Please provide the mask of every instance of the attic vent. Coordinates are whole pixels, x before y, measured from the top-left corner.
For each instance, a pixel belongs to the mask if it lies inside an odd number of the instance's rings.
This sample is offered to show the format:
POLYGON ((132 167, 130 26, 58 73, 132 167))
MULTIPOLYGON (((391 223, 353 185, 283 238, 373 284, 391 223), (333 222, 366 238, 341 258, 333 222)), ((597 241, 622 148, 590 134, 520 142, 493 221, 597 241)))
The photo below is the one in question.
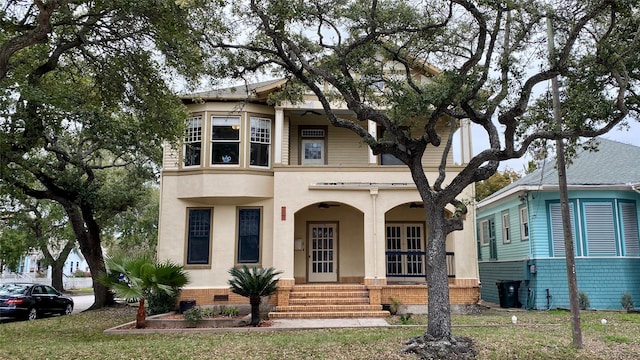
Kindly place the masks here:
POLYGON ((229 295, 214 295, 213 297, 213 301, 229 301, 229 295))
POLYGON ((308 137, 315 138, 321 138, 325 136, 325 130, 323 129, 304 129, 302 130, 301 131, 301 136, 303 137, 310 138, 308 137))

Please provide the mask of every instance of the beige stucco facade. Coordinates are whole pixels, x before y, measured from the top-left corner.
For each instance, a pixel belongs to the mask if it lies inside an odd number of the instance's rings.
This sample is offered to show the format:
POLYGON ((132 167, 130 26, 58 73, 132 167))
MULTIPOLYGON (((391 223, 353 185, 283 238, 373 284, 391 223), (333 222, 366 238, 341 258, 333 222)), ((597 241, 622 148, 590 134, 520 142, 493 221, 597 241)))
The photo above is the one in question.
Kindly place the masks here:
MULTIPOLYGON (((158 252, 159 260, 169 259, 184 265, 191 281, 183 291, 183 297, 197 299, 200 304, 212 304, 221 301, 241 301, 228 292, 228 269, 242 264, 239 215, 243 209, 251 209, 259 215, 259 245, 257 261, 246 264, 277 268, 281 272, 280 283, 282 288, 309 283, 362 284, 378 287, 378 302, 387 303, 390 296, 403 298, 405 304, 427 302, 423 276, 415 271, 424 271, 424 258, 414 261, 412 270, 407 270, 406 258, 394 265, 390 261, 391 232, 397 234, 397 244, 404 244, 401 250, 406 252, 409 241, 403 234, 413 233, 411 250, 424 252, 426 244, 426 215, 408 169, 403 165, 384 165, 351 131, 332 127, 317 107, 303 108, 299 104, 288 108, 217 98, 192 103, 185 99, 190 111, 201 119, 201 154, 198 165, 185 166, 183 150, 166 145, 162 173, 158 252), (237 160, 232 164, 215 163, 214 118, 232 115, 234 120, 233 134, 237 134, 237 160), (254 166, 253 140, 255 133, 252 117, 263 119, 269 127, 268 166, 254 166), (203 245, 207 254, 197 253, 191 242, 190 214, 199 209, 208 216, 208 244, 203 245), (324 242, 329 245, 330 269, 320 276, 313 269, 320 269, 326 261, 314 261, 314 257, 328 253, 317 249, 324 242), (315 144, 308 149, 320 149, 319 163, 305 163, 305 139, 315 144), (197 263, 190 263, 190 257, 199 259, 197 263)), ((449 234, 447 242, 452 303, 469 304, 477 301, 479 284, 473 223, 474 213, 470 207, 464 230, 449 234), (453 293, 457 288, 462 291, 459 296, 453 293)), ((437 148, 428 150, 423 161, 428 178, 434 182, 442 153, 437 148)), ((448 166, 447 178, 452 178, 462 167, 448 166)), ((471 199, 474 191, 470 186, 459 198, 471 199)), ((462 127, 462 142, 469 142, 468 128, 462 127)), ((286 300, 284 296, 274 301, 279 303, 286 300)), ((470 144, 463 144, 463 151, 470 148, 470 144)), ((375 127, 370 126, 370 132, 375 134, 375 127)))

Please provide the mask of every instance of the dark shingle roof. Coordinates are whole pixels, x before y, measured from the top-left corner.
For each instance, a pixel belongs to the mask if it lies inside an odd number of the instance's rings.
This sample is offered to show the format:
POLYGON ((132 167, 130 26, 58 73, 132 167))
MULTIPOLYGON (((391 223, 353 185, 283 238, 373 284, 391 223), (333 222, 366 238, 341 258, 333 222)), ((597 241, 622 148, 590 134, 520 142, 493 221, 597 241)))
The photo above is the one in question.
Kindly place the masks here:
MULTIPOLYGON (((567 182, 568 186, 618 185, 635 184, 640 183, 640 147, 601 138, 597 138, 597 151, 579 150, 577 155, 567 167, 567 182)), ((520 186, 558 186, 558 176, 555 159, 552 160, 546 160, 542 167, 493 194, 486 199, 492 198, 520 186)))

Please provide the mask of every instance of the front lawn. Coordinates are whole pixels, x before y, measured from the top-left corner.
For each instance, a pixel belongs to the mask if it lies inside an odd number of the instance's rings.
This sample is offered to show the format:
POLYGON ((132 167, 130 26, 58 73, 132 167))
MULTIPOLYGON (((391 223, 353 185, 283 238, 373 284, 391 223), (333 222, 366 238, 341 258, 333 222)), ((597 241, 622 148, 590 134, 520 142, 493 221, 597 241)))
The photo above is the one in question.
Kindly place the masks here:
MULTIPOLYGON (((414 357, 398 353, 406 339, 423 334, 425 317, 413 315, 408 321, 417 325, 404 327, 367 329, 331 329, 288 332, 257 332, 201 334, 104 335, 103 330, 135 319, 135 310, 126 307, 93 311, 69 316, 60 316, 28 322, 0 323, 0 359, 190 359, 406 359, 414 357)), ((454 335, 473 337, 482 359, 633 359, 640 353, 640 315, 615 312, 583 312, 582 317, 585 349, 578 351, 571 348, 571 335, 570 314, 564 311, 536 312, 505 312, 488 310, 479 315, 453 316, 454 335), (515 326, 510 320, 514 313, 519 319, 515 326), (602 318, 608 319, 606 324, 601 323, 602 318)))

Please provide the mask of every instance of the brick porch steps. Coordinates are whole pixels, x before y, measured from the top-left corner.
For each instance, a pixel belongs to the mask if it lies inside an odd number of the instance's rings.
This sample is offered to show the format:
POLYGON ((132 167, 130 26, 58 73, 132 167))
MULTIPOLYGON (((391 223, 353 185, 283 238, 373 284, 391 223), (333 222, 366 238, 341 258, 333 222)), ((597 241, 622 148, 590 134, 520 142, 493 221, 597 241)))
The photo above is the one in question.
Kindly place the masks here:
POLYGON ((354 284, 304 284, 302 285, 295 285, 289 295, 289 304, 286 306, 280 306, 276 307, 276 312, 269 312, 269 318, 274 319, 301 319, 324 318, 355 318, 378 317, 385 317, 389 316, 389 311, 383 311, 381 305, 370 305, 369 300, 368 291, 364 285, 354 284))
POLYGON ((269 319, 309 319, 346 318, 381 318, 389 316, 389 311, 383 311, 355 312, 351 313, 339 311, 337 312, 306 312, 302 313, 298 312, 269 312, 269 319))

